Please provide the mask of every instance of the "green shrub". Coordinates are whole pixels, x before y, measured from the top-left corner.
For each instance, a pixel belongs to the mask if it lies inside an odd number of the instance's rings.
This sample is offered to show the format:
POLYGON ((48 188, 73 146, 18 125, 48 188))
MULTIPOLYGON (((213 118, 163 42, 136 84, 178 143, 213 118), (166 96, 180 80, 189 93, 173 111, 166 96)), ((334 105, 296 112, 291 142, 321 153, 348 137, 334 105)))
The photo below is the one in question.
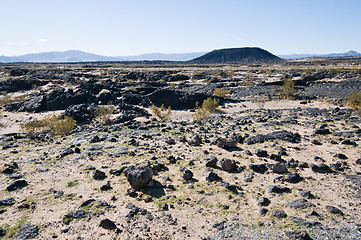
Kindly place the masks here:
POLYGON ((94 115, 95 115, 97 121, 103 124, 111 124, 112 122, 111 116, 114 112, 115 111, 115 107, 111 102, 110 105, 103 105, 99 107, 99 108, 94 111, 94 115))
POLYGON ((163 103, 160 108, 157 107, 153 105, 150 109, 151 109, 153 114, 160 122, 164 122, 169 121, 171 114, 171 108, 170 106, 166 109, 163 103))
POLYGON ((29 136, 33 137, 42 132, 52 132, 60 135, 64 135, 68 134, 73 130, 76 125, 76 122, 73 118, 64 116, 66 117, 57 116, 53 115, 54 116, 48 116, 41 120, 35 119, 22 123, 20 125, 21 130, 27 134, 29 136))
POLYGON ((286 79, 286 81, 285 79, 281 88, 281 92, 283 97, 286 99, 291 99, 293 96, 295 91, 294 86, 295 88, 295 84, 293 80, 291 79, 286 79))
POLYGON ((359 110, 357 111, 361 112, 361 92, 352 92, 347 98, 347 104, 354 110, 359 110))
POLYGON ((197 122, 204 122, 208 120, 210 115, 213 113, 215 113, 219 105, 219 100, 210 98, 206 98, 208 99, 204 100, 202 105, 200 108, 198 100, 197 103, 196 101, 195 108, 196 112, 192 115, 194 120, 197 122))
POLYGON ((214 113, 218 107, 219 105, 219 100, 217 99, 208 98, 205 100, 204 101, 202 105, 202 108, 211 113, 214 113))
POLYGON ((213 92, 213 96, 221 97, 225 97, 230 94, 230 91, 222 88, 215 88, 213 92))

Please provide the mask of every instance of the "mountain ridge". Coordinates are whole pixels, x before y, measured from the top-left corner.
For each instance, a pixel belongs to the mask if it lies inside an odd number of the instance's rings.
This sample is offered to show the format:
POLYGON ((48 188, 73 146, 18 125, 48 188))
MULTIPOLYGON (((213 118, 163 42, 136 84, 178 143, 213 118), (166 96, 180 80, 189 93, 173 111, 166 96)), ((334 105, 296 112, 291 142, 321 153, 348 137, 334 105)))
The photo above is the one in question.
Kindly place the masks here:
MULTIPOLYGON (((128 56, 119 56, 113 57, 84 52, 79 50, 69 50, 67 51, 55 51, 36 53, 31 53, 23 55, 15 56, 0 56, 0 63, 14 63, 25 62, 44 63, 48 62, 50 63, 73 62, 87 62, 110 61, 152 61, 156 60, 173 61, 186 61, 190 62, 195 59, 210 53, 213 52, 201 52, 179 53, 148 53, 136 55, 128 56)), ((349 51, 344 53, 318 54, 299 54, 281 55, 277 55, 278 57, 286 59, 300 59, 314 57, 344 57, 361 56, 361 54, 356 51, 349 51)), ((217 49, 220 50, 225 50, 223 49, 217 49)))
POLYGON ((277 55, 280 57, 286 59, 301 59, 315 57, 354 57, 361 56, 361 53, 351 50, 350 51, 343 53, 339 53, 321 54, 297 54, 281 55, 277 55))

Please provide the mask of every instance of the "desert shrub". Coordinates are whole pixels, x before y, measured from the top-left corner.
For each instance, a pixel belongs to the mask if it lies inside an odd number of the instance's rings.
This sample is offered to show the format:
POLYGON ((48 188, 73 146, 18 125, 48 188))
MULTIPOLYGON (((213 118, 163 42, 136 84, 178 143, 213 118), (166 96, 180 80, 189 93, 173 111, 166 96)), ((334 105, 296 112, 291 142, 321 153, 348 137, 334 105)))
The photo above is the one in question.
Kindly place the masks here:
POLYGON ((287 79, 283 81, 283 86, 282 84, 281 90, 282 96, 286 99, 291 99, 294 94, 295 90, 295 84, 293 80, 291 79, 287 79))
POLYGON ((39 120, 35 118, 34 119, 20 124, 20 127, 23 132, 30 136, 34 136, 42 132, 52 132, 60 135, 64 135, 68 134, 73 130, 76 125, 76 121, 73 118, 65 116, 64 117, 58 116, 52 115, 54 116, 49 116, 44 118, 44 119, 39 120))
POLYGON ((195 112, 193 115, 193 119, 198 122, 203 122, 207 121, 210 115, 216 111, 219 105, 219 100, 210 98, 206 98, 208 99, 204 100, 201 107, 199 106, 199 102, 196 102, 195 107, 195 112))
POLYGON ((151 109, 153 114, 160 122, 164 122, 169 121, 171 114, 171 108, 170 106, 166 109, 163 103, 160 108, 157 107, 153 105, 150 109, 151 109))
POLYGON ((111 102, 110 105, 103 105, 99 107, 99 108, 94 111, 94 115, 95 115, 97 121, 103 124, 110 124, 112 123, 112 119, 111 116, 114 112, 115 111, 115 107, 111 102))
POLYGON ((211 113, 214 113, 218 107, 219 105, 219 100, 217 99, 207 98, 207 99, 203 101, 202 108, 211 113))
POLYGON ((11 103, 18 102, 22 102, 26 100, 27 98, 26 99, 25 95, 20 95, 12 97, 7 93, 3 93, 1 96, 0 100, 0 104, 1 106, 11 103))
POLYGON ((347 104, 354 110, 358 110, 360 114, 361 112, 361 92, 352 92, 347 98, 347 104))
POLYGON ((226 89, 220 88, 215 88, 213 92, 213 95, 219 97, 225 97, 230 94, 230 91, 226 89))
POLYGON ((264 109, 265 104, 268 100, 269 99, 267 95, 261 94, 257 94, 256 97, 255 95, 253 100, 254 102, 260 109, 264 110, 265 108, 264 109))

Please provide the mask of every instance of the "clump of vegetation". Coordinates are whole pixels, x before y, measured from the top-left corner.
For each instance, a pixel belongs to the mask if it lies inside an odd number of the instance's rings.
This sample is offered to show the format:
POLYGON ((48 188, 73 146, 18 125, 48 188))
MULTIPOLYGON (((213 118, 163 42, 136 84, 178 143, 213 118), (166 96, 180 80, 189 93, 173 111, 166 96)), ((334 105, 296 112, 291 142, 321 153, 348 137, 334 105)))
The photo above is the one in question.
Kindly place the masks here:
POLYGON ((220 88, 215 88, 213 92, 213 95, 219 97, 225 97, 230 94, 230 91, 226 89, 220 88))
POLYGON ((171 108, 170 106, 166 109, 163 103, 160 108, 157 107, 153 105, 150 109, 151 109, 154 116, 161 122, 165 122, 170 120, 171 112, 171 108))
POLYGON ((357 110, 360 114, 361 112, 361 92, 352 92, 347 98, 347 103, 353 110, 357 110))
POLYGON ((97 121, 103 124, 105 124, 107 125, 112 123, 113 122, 111 116, 113 114, 115 110, 115 106, 110 102, 110 104, 109 105, 105 105, 101 106, 93 112, 95 116, 97 121))
POLYGON ((293 80, 291 79, 285 79, 281 88, 281 92, 283 97, 286 99, 291 99, 293 97, 295 90, 295 84, 293 80))
POLYGON ((1 95, 0 102, 0 106, 1 106, 11 103, 17 102, 21 102, 26 100, 26 97, 23 95, 18 95, 20 96, 11 97, 8 93, 4 93, 1 95))
POLYGON ((204 100, 201 107, 199 106, 199 102, 197 101, 195 105, 196 112, 193 115, 194 120, 198 122, 204 122, 208 120, 209 116, 213 113, 215 113, 219 105, 219 101, 218 99, 206 98, 208 99, 204 100))
POLYGON ((58 116, 52 115, 54 116, 49 116, 44 118, 44 119, 39 120, 35 118, 34 119, 20 124, 20 128, 21 128, 23 132, 32 137, 34 137, 38 134, 41 133, 52 132, 56 134, 63 135, 69 134, 74 128, 76 126, 76 122, 73 118, 65 116, 64 117, 58 116))
POLYGON ((256 105, 261 109, 264 110, 265 108, 264 109, 265 104, 269 99, 267 95, 261 94, 257 94, 259 95, 254 96, 254 99, 253 100, 256 105))

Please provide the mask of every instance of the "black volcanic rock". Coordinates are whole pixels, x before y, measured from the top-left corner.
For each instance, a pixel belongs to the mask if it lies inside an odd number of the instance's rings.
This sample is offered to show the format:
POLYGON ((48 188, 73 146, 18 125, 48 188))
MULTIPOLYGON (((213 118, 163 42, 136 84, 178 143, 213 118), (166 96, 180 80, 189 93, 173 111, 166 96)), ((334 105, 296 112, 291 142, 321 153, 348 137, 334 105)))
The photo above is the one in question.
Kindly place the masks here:
POLYGON ((214 50, 202 56, 189 61, 191 63, 204 64, 227 63, 245 63, 268 62, 279 62, 284 60, 280 58, 263 49, 255 47, 247 47, 243 48, 236 48, 224 49, 214 50))

